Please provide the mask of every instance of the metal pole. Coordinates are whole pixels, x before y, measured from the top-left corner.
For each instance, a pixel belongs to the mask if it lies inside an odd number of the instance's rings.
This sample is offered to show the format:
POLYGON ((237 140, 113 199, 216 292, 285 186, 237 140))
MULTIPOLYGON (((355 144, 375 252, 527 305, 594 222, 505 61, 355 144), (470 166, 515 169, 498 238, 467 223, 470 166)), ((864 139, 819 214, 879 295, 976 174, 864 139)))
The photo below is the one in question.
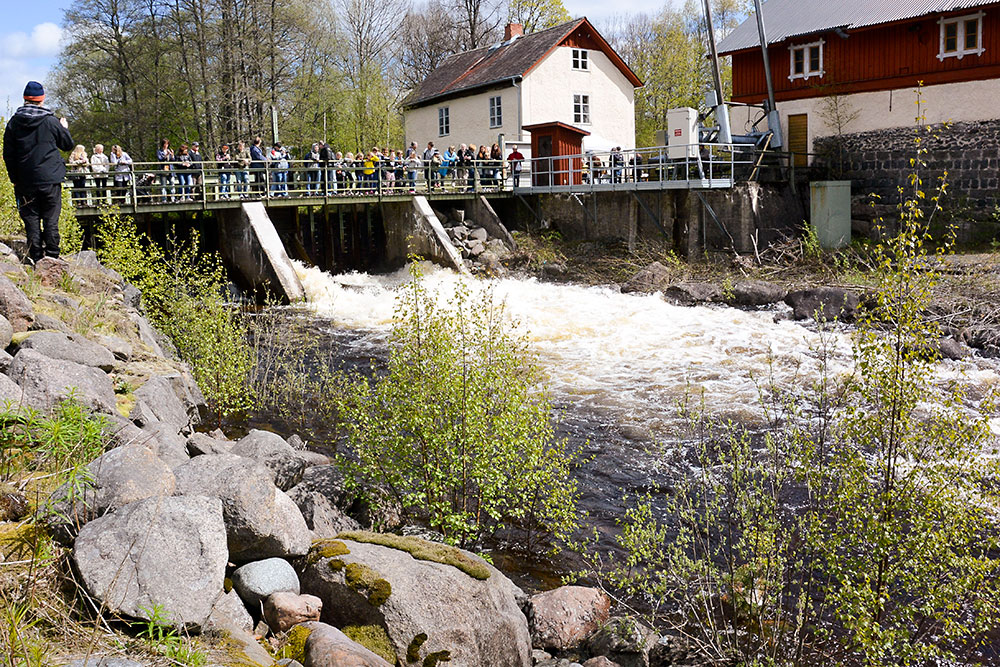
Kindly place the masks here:
POLYGON ((712 70, 713 78, 716 91, 716 119, 720 129, 719 143, 731 143, 731 134, 729 124, 728 113, 725 106, 718 55, 711 9, 711 0, 704 0, 704 6, 711 54, 712 70))
POLYGON ((762 55, 768 99, 768 126, 773 135, 771 145, 778 148, 783 145, 780 127, 780 119, 777 112, 772 76, 769 59, 767 39, 760 0, 754 0, 755 10, 762 55))

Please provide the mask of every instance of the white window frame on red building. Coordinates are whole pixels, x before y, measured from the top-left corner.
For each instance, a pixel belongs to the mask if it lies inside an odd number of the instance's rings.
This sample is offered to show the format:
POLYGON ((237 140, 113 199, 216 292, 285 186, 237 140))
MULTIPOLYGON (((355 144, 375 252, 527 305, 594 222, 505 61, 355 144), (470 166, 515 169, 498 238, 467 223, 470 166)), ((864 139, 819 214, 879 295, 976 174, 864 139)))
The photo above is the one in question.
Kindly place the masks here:
POLYGON ((946 58, 954 57, 960 60, 969 55, 981 56, 984 52, 982 32, 984 12, 980 11, 974 14, 939 19, 939 52, 937 58, 942 61, 946 58), (966 33, 966 22, 976 20, 976 48, 968 48, 965 43, 966 33), (956 25, 956 49, 952 51, 945 51, 946 29, 947 25, 956 25))
POLYGON ((817 41, 805 44, 801 44, 789 45, 790 64, 788 80, 800 79, 807 80, 813 77, 823 77, 825 73, 824 62, 824 48, 825 40, 821 39, 817 41), (813 70, 810 67, 810 50, 814 47, 818 48, 819 52, 819 70, 813 70), (795 73, 795 56, 796 52, 802 52, 803 62, 803 73, 795 73))

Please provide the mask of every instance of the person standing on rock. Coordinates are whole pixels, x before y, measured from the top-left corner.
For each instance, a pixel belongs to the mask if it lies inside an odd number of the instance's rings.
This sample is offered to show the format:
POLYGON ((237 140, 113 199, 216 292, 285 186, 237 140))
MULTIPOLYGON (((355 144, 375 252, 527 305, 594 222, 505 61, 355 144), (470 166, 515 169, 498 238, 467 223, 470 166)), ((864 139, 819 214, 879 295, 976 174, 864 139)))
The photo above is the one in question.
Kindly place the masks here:
POLYGON ((8 123, 4 133, 3 158, 14 190, 20 216, 24 222, 28 244, 28 257, 32 263, 46 256, 58 258, 60 237, 58 223, 62 205, 61 190, 66 171, 64 159, 60 152, 72 150, 74 146, 65 118, 56 119, 52 111, 42 106, 45 96, 43 85, 35 81, 28 81, 23 94, 25 104, 18 109, 8 123))

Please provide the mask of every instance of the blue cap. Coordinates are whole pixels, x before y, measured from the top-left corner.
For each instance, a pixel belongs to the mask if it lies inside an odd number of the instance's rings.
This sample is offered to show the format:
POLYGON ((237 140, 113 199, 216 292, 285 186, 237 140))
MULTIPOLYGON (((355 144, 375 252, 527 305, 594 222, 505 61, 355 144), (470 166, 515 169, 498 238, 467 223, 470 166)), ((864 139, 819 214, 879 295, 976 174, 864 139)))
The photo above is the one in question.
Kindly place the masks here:
POLYGON ((29 81, 25 87, 23 95, 24 99, 31 101, 40 101, 46 95, 42 84, 36 81, 29 81))

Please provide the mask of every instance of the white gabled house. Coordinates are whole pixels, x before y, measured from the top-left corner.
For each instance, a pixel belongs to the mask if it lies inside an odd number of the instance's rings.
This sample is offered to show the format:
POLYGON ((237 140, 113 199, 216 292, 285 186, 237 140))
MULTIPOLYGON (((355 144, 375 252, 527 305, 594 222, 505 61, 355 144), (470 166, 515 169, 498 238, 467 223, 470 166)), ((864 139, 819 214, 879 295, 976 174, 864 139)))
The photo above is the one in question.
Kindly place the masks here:
POLYGON ((422 149, 431 140, 440 148, 463 143, 490 146, 503 133, 505 141, 529 142, 531 134, 523 130, 523 126, 548 122, 561 122, 591 132, 584 140, 584 149, 604 151, 617 146, 627 149, 635 147, 634 90, 644 85, 585 17, 538 32, 523 35, 520 24, 507 25, 504 41, 497 45, 450 56, 413 91, 404 102, 406 141, 416 141, 422 149))

